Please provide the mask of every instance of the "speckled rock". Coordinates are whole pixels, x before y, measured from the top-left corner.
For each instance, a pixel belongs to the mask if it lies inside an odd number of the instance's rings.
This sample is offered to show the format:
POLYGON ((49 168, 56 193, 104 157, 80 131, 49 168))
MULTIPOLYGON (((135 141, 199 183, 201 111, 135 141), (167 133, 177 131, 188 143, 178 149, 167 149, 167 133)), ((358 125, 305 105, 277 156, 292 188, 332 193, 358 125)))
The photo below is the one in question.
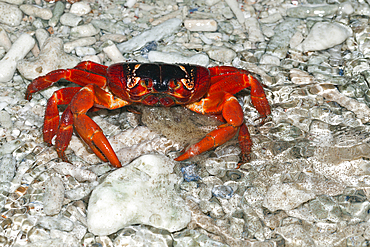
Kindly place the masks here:
POLYGON ((289 184, 277 184, 270 187, 267 192, 264 199, 263 206, 267 208, 272 211, 281 210, 288 210, 292 209, 309 200, 315 198, 315 194, 302 190, 296 189, 293 185, 289 184))
POLYGON ((59 38, 51 37, 46 40, 44 45, 41 49, 40 55, 36 59, 32 59, 28 60, 24 59, 17 64, 17 68, 20 73, 26 78, 31 80, 46 74, 51 71, 58 69, 74 67, 80 61, 75 57, 71 56, 64 53, 63 46, 63 41, 59 38))
POLYGON ((127 166, 112 173, 106 178, 104 182, 95 189, 92 194, 89 202, 88 213, 88 227, 91 232, 98 235, 108 235, 115 232, 124 227, 135 224, 144 224, 168 230, 169 232, 177 231, 185 227, 190 222, 190 213, 183 200, 177 193, 174 188, 179 178, 173 173, 174 162, 164 156, 158 155, 146 155, 137 159, 127 166))
POLYGON ((0 5, 0 23, 6 24, 12 26, 16 26, 20 25, 22 18, 23 14, 21 10, 16 6, 14 5, 1 2, 0 5))
POLYGON ((167 36, 172 34, 174 32, 179 29, 182 22, 180 19, 174 18, 169 20, 168 20, 137 36, 127 41, 117 45, 118 49, 123 53, 125 53, 139 49, 145 45, 147 43, 151 41, 157 41, 167 36))
POLYGON ((46 190, 43 198, 44 210, 45 214, 48 215, 53 215, 58 214, 61 209, 64 197, 64 186, 62 180, 58 177, 51 177, 51 178, 47 180, 45 184, 46 190))

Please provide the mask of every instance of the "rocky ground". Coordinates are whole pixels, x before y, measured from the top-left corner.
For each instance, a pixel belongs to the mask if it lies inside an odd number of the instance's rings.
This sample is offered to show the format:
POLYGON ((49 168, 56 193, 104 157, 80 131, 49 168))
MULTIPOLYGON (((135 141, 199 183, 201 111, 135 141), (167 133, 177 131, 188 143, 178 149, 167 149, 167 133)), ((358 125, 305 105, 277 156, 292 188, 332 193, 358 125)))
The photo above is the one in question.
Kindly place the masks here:
POLYGON ((0 211, 0 246, 269 246, 368 246, 370 238, 369 210, 370 206, 370 149, 369 66, 370 48, 369 33, 370 1, 360 0, 280 0, 276 1, 266 0, 179 0, 141 1, 98 0, 46 2, 42 0, 5 0, 0 2, 0 211), (258 113, 251 103, 248 88, 235 95, 242 106, 253 143, 251 160, 237 169, 240 151, 236 139, 185 162, 173 161, 184 147, 197 141, 219 124, 215 119, 194 113, 181 107, 161 108, 136 106, 109 111, 103 110, 89 114, 102 129, 125 166, 119 170, 99 160, 75 134, 66 153, 71 163, 61 162, 53 147, 48 147, 42 140, 43 117, 47 100, 59 87, 71 86, 70 82, 62 81, 45 90, 34 94, 30 101, 24 99, 27 86, 32 80, 53 70, 73 67, 81 61, 88 60, 107 65, 119 62, 151 62, 184 63, 206 66, 230 65, 250 71, 263 84, 272 113, 262 124, 258 113))

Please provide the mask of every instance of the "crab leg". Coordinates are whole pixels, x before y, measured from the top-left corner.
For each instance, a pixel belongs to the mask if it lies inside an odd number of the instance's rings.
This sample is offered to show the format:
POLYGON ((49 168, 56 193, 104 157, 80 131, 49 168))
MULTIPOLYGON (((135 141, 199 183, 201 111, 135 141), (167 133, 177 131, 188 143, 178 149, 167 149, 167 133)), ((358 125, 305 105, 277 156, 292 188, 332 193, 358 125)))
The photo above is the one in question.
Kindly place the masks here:
POLYGON ((211 80, 212 84, 209 90, 210 92, 214 92, 225 91, 233 95, 243 89, 251 86, 251 97, 252 103, 259 113, 262 118, 264 118, 271 113, 270 107, 265 94, 262 86, 258 80, 252 76, 249 72, 245 70, 227 66, 218 66, 209 68, 211 75, 211 80))
POLYGON ((107 76, 107 71, 108 67, 104 65, 99 64, 91 61, 85 61, 81 62, 76 66, 73 68, 87 71, 100 75, 101 75, 105 77, 107 76))
POLYGON ((73 97, 81 88, 79 87, 72 87, 68 88, 65 88, 58 90, 53 93, 52 97, 50 97, 47 103, 44 120, 43 137, 44 141, 50 145, 52 145, 52 138, 57 134, 59 123, 59 114, 58 105, 62 105, 70 103, 73 97))
POLYGON ((244 123, 240 126, 238 138, 239 146, 241 150, 241 162, 244 163, 248 162, 250 160, 250 156, 252 143, 248 129, 245 123, 244 123))
POLYGON ((32 83, 28 85, 25 98, 29 101, 32 97, 32 94, 41 90, 48 88, 61 79, 65 79, 81 86, 85 86, 92 83, 97 85, 102 88, 104 88, 106 84, 106 72, 103 71, 107 69, 106 66, 93 63, 82 62, 72 69, 61 69, 53 71, 49 73, 44 76, 39 77, 32 81, 32 83))
MULTIPOLYGON (((64 152, 68 145, 71 139, 73 131, 73 116, 70 109, 70 106, 67 107, 59 119, 59 114, 58 105, 65 105, 70 104, 72 99, 78 91, 80 91, 81 87, 71 87, 69 88, 65 88, 55 91, 48 101, 45 112, 43 132, 43 138, 46 143, 51 146, 53 137, 57 135, 55 142, 55 144, 58 155, 63 161, 68 162, 67 158, 65 157, 64 152)), ((98 110, 98 108, 94 107, 89 110, 94 111, 98 110)))
POLYGON ((202 114, 209 113, 216 114, 221 113, 227 124, 220 125, 214 130, 207 134, 205 138, 193 145, 184 153, 175 159, 177 161, 181 161, 192 157, 202 153, 216 147, 221 145, 229 140, 234 137, 243 121, 244 121, 242 108, 236 98, 232 94, 221 92, 219 92, 197 102, 186 106, 189 108, 189 109, 202 114))
POLYGON ((116 98, 111 94, 105 91, 94 84, 87 85, 79 91, 72 100, 70 105, 71 112, 73 116, 73 121, 76 131, 80 136, 90 147, 98 157, 104 161, 109 161, 114 167, 121 167, 121 164, 107 139, 104 135, 100 127, 89 117, 86 114, 92 107, 114 109, 122 107, 129 104, 129 102, 116 98))
POLYGON ((59 126, 55 143, 56 150, 58 154, 58 158, 59 156, 63 161, 68 162, 69 162, 64 152, 66 148, 67 148, 72 136, 73 132, 73 115, 70 108, 70 104, 68 106, 63 113, 61 117, 59 126))

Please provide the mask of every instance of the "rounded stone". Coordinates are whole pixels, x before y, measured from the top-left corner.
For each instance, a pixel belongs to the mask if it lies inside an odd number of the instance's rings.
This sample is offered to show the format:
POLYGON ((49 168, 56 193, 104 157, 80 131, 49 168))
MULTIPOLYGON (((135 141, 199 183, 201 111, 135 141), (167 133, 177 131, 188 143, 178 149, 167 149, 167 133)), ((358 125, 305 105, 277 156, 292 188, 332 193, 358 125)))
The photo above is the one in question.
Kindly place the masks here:
POLYGON ((127 166, 112 173, 93 191, 89 203, 87 220, 89 231, 97 235, 109 235, 127 226, 135 224, 143 224, 167 230, 173 232, 185 228, 190 221, 191 214, 184 201, 175 190, 175 185, 181 178, 173 173, 174 162, 165 156, 159 155, 144 155, 137 159, 127 166))

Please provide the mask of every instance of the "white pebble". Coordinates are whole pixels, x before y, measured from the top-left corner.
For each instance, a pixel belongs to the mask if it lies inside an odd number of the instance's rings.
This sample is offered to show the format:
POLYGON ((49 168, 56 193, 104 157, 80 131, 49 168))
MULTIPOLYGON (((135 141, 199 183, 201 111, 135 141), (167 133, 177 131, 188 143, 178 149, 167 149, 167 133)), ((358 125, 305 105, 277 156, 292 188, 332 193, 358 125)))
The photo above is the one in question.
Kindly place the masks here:
POLYGON ((79 46, 75 48, 76 54, 77 56, 81 57, 89 55, 95 55, 96 53, 95 49, 91 47, 83 47, 79 46))
POLYGON ((99 56, 95 55, 86 55, 88 56, 84 56, 81 60, 82 61, 90 61, 101 64, 102 61, 101 60, 99 56))
POLYGON ((250 17, 245 20, 245 23, 248 35, 249 35, 248 39, 252 42, 263 42, 265 39, 259 24, 258 20, 254 17, 250 17))
POLYGON ((78 37, 89 37, 98 34, 100 30, 92 25, 90 22, 89 24, 83 25, 82 25, 75 27, 71 28, 71 36, 78 37))
POLYGON ((297 47, 302 41, 304 38, 301 32, 299 31, 297 31, 291 38, 289 42, 290 47, 293 48, 297 47))
POLYGON ((337 23, 321 22, 317 22, 311 29, 306 39, 300 44, 295 48, 304 52, 311 51, 315 51, 324 50, 335 46, 336 45, 340 44, 346 40, 346 39, 352 35, 351 29, 341 24, 337 23))
POLYGON ((334 101, 336 102, 343 107, 355 113, 357 117, 361 119, 364 122, 369 122, 370 120, 370 109, 366 104, 346 96, 340 93, 337 88, 332 85, 315 85, 314 89, 317 90, 316 94, 323 96, 326 100, 334 101))
POLYGON ((236 56, 236 52, 228 48, 220 47, 215 47, 206 52, 210 58, 217 61, 227 63, 231 63, 231 62, 236 56))
POLYGON ((353 7, 352 6, 349 2, 345 2, 341 4, 339 8, 339 13, 343 13, 347 15, 349 15, 353 13, 354 11, 353 7))
POLYGON ((126 61, 126 60, 118 49, 116 45, 114 44, 112 44, 104 48, 103 49, 104 53, 111 59, 113 63, 123 62, 126 61))
POLYGON ((12 137, 17 138, 19 136, 20 132, 20 130, 15 128, 15 130, 14 128, 11 132, 11 136, 14 136, 12 137))
POLYGON ((134 6, 137 1, 138 0, 127 0, 125 4, 124 5, 125 7, 130 8, 134 6))
POLYGON ((290 184, 273 184, 268 190, 266 194, 264 199, 263 206, 267 208, 272 212, 279 210, 289 210, 293 209, 297 207, 303 203, 316 197, 315 195, 306 191, 297 189, 294 185, 290 184))
MULTIPOLYGON (((49 240, 50 242, 44 241, 45 245, 43 246, 67 246, 79 246, 80 244, 80 240, 75 236, 74 232, 77 226, 78 228, 79 226, 77 221, 76 223, 78 224, 72 225, 74 230, 70 231, 63 231, 54 229, 50 230, 50 236, 51 240, 49 240), (58 244, 57 242, 52 242, 56 240, 59 240, 63 243, 58 244)), ((38 245, 41 247, 42 244, 36 243, 36 245, 38 245)))
POLYGON ((73 4, 72 5, 70 9, 70 13, 74 14, 78 16, 82 16, 89 13, 91 10, 91 8, 88 2, 80 1, 82 2, 77 2, 73 4))
POLYGON ((198 65, 203 66, 207 66, 209 63, 209 59, 207 55, 203 54, 197 54, 190 57, 186 57, 181 55, 177 53, 168 53, 156 51, 150 51, 148 54, 148 59, 150 62, 154 62, 175 63, 181 63, 198 65))
POLYGON ((44 213, 47 215, 54 215, 59 213, 61 209, 63 203, 64 197, 64 186, 62 180, 58 177, 53 176, 55 177, 50 177, 45 183, 45 192, 43 197, 44 213))
POLYGON ((47 20, 51 19, 53 15, 51 10, 48 8, 41 8, 37 6, 28 4, 24 4, 19 7, 26 15, 38 17, 42 19, 47 20))
POLYGON ((171 12, 170 13, 160 17, 156 19, 152 22, 150 23, 154 26, 158 25, 159 24, 163 23, 163 22, 173 18, 175 18, 179 16, 181 16, 181 12, 185 10, 187 8, 182 9, 184 10, 179 10, 171 12))
POLYGON ((19 26, 21 22, 23 15, 22 11, 17 7, 17 6, 0 2, 0 23, 3 23, 12 26, 19 26))
POLYGON ((10 154, 5 154, 7 155, 3 155, 0 159, 0 179, 1 183, 11 182, 14 177, 16 169, 16 159, 10 154))
POLYGON ((235 0, 225 0, 225 1, 229 6, 234 13, 237 19, 240 24, 244 25, 245 20, 244 15, 240 8, 239 7, 239 3, 235 0))
POLYGON ((268 16, 264 18, 258 20, 262 23, 274 23, 279 21, 284 18, 282 16, 278 11, 277 13, 271 14, 268 16))
POLYGON ((94 37, 84 37, 86 38, 81 38, 70 42, 66 42, 64 45, 64 51, 67 53, 69 53, 73 51, 76 47, 81 46, 87 46, 92 45, 96 43, 96 38, 94 37))
POLYGON ((206 38, 216 41, 222 41, 223 35, 222 33, 214 32, 210 32, 208 33, 209 32, 203 34, 206 38))
POLYGON ((23 3, 25 1, 23 0, 4 0, 2 1, 10 4, 19 5, 23 3))
POLYGON ((80 200, 85 197, 89 195, 91 192, 99 183, 98 181, 93 181, 95 182, 87 183, 83 183, 79 184, 79 186, 73 189, 67 190, 65 193, 66 198, 67 198, 74 201, 80 200))
POLYGON ((301 69, 294 68, 289 71, 290 73, 290 77, 291 81, 295 84, 312 84, 315 82, 314 77, 309 74, 308 72, 300 70, 301 69))
POLYGON ((264 64, 280 66, 280 59, 278 57, 271 55, 268 54, 264 54, 261 58, 260 60, 260 64, 264 64))
POLYGON ((114 42, 120 43, 126 41, 127 39, 126 35, 118 34, 106 34, 100 37, 100 41, 106 41, 110 40, 114 42))
POLYGON ((1 27, 0 28, 0 46, 4 47, 5 49, 5 51, 9 51, 9 48, 10 50, 12 44, 8 36, 8 35, 5 30, 1 27))
POLYGON ((57 217, 51 217, 48 216, 44 217, 40 217, 38 220, 38 224, 43 227, 49 230, 54 229, 56 229, 66 231, 71 231, 73 228, 73 222, 65 217, 61 216, 57 217))
POLYGON ((128 225, 137 224, 144 224, 167 230, 171 232, 180 230, 187 226, 191 219, 191 214, 184 201, 175 190, 175 184, 178 184, 180 178, 173 173, 174 162, 166 156, 160 155, 145 155, 137 159, 128 166, 113 172, 92 192, 89 203, 87 220, 89 231, 97 235, 108 235, 113 233, 128 225))
POLYGON ((190 31, 216 31, 217 29, 217 23, 215 20, 211 19, 188 19, 184 21, 184 25, 186 29, 187 29, 190 31))
POLYGON ((33 47, 35 45, 35 41, 29 34, 23 33, 13 44, 10 49, 4 57, 0 62, 0 82, 6 82, 10 80, 13 76, 16 69, 17 63, 19 60, 24 58, 27 54, 33 47))
POLYGON ((13 127, 13 123, 12 123, 10 115, 7 111, 1 110, 0 113, 0 126, 4 127, 5 128, 9 128, 9 129, 13 127))
POLYGON ((222 0, 205 0, 206 5, 211 6, 212 6, 221 1, 222 0))
POLYGON ((64 13, 60 18, 60 23, 64 25, 69 26, 75 27, 79 25, 81 23, 82 19, 81 17, 71 13, 64 13))
POLYGON ((97 180, 97 177, 92 171, 84 169, 79 168, 69 163, 63 162, 58 162, 58 163, 51 161, 53 162, 49 162, 49 167, 52 168, 62 175, 69 175, 75 178, 77 181, 82 182, 87 181, 91 182, 97 180))
POLYGON ((117 48, 123 53, 125 53, 140 49, 141 48, 148 42, 161 40, 163 38, 172 34, 177 30, 180 28, 182 22, 180 19, 174 18, 173 18, 162 23, 157 26, 156 26, 149 30, 143 32, 139 35, 134 37, 126 42, 117 45, 117 48))
POLYGON ((46 40, 48 39, 50 35, 49 32, 44 29, 37 29, 35 33, 36 38, 40 47, 40 49, 42 49, 44 45, 46 40))

